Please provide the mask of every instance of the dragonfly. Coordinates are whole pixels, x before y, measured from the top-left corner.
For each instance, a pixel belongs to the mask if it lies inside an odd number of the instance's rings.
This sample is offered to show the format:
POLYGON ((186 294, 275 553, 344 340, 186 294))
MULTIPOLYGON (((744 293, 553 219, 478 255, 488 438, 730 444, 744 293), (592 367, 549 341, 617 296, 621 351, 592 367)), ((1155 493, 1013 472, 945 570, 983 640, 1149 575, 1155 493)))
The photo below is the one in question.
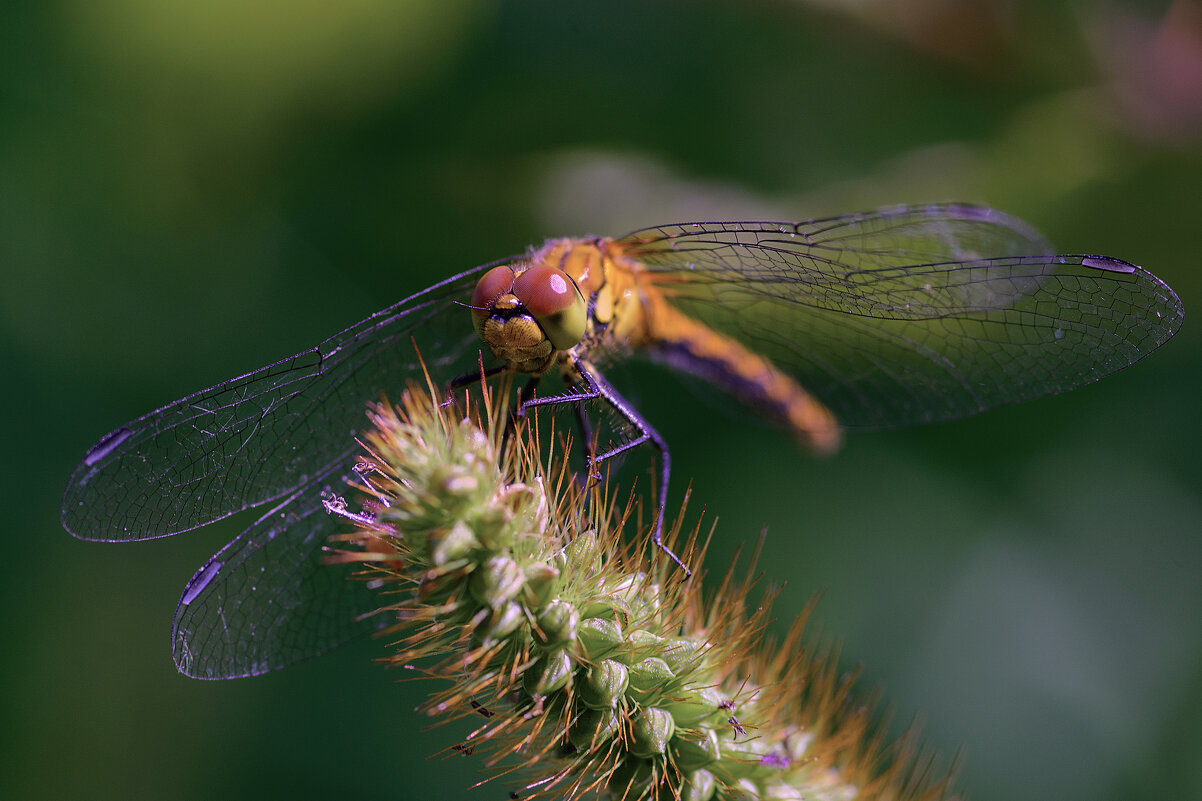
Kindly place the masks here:
POLYGON ((62 523, 77 538, 113 543, 179 535, 250 508, 264 513, 194 574, 177 604, 171 646, 178 670, 199 679, 256 675, 314 657, 380 628, 379 600, 364 582, 351 581, 320 558, 328 537, 345 524, 324 502, 354 477, 366 405, 428 373, 436 384, 451 388, 471 375, 507 372, 530 377, 521 391, 521 406, 596 404, 611 409, 627 431, 611 449, 590 453, 591 466, 648 442, 660 456, 659 536, 669 472, 667 443, 605 377, 607 366, 637 356, 701 377, 817 451, 833 450, 846 430, 879 430, 950 420, 1080 387, 1133 364, 1169 340, 1183 324, 1183 306, 1171 287, 1139 266, 1106 255, 1057 255, 1040 233, 1022 220, 990 208, 959 203, 894 207, 801 222, 698 222, 656 226, 620 236, 550 240, 528 252, 459 273, 392 305, 301 353, 175 401, 114 430, 89 449, 71 477, 62 504, 62 523), (537 395, 538 381, 558 372, 567 387, 560 394, 537 395))

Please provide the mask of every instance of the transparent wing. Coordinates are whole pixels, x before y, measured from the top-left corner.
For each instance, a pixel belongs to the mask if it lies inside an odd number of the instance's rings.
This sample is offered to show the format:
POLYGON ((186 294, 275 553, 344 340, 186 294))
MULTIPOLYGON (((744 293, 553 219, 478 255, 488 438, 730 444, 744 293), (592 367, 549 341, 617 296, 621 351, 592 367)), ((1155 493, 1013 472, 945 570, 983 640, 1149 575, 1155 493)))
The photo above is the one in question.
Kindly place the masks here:
POLYGON ((991 209, 957 204, 895 208, 804 223, 750 222, 680 224, 631 233, 616 242, 626 255, 646 265, 661 288, 681 309, 772 359, 833 410, 843 426, 887 428, 958 418, 1001 405, 1033 399, 1088 383, 1129 365, 1167 341, 1179 329, 1184 313, 1179 299, 1167 285, 1140 267, 1104 256, 1054 255, 1042 237, 1025 223, 991 209))
POLYGON ((110 433, 92 448, 71 476, 62 504, 62 523, 75 537, 103 541, 139 540, 175 534, 279 498, 348 459, 357 446, 353 438, 365 425, 366 404, 385 393, 397 397, 408 381, 423 379, 413 341, 437 383, 474 368, 479 347, 467 312, 453 301, 468 301, 477 278, 490 264, 462 273, 395 304, 302 353, 169 404, 110 433))
POLYGON ((216 554, 188 583, 176 611, 172 634, 173 655, 180 672, 199 679, 221 679, 261 674, 319 655, 383 627, 384 616, 367 616, 380 605, 380 596, 370 591, 366 582, 351 579, 349 566, 324 564, 320 558, 329 535, 348 526, 342 518, 328 513, 322 505, 323 493, 344 493, 350 473, 350 464, 340 466, 294 492, 216 554))

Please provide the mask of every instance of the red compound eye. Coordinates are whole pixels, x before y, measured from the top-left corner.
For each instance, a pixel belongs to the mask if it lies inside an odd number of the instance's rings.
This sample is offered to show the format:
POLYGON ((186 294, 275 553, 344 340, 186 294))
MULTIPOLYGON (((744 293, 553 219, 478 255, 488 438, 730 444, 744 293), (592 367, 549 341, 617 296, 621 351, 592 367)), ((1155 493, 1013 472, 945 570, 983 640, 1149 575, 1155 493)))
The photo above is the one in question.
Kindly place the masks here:
POLYGON ((486 272, 479 280, 474 290, 471 302, 473 314, 480 318, 487 317, 494 302, 501 296, 511 291, 514 284, 514 275, 509 265, 501 265, 486 272))
POLYGON ((513 284, 513 293, 525 308, 538 322, 554 346, 561 350, 573 347, 580 342, 586 331, 587 305, 575 282, 563 271, 547 265, 538 265, 527 270, 517 277, 513 284))
POLYGON ((537 319, 555 314, 568 308, 574 304, 579 296, 575 284, 563 271, 548 265, 539 265, 530 268, 517 277, 513 284, 513 292, 525 308, 537 319))

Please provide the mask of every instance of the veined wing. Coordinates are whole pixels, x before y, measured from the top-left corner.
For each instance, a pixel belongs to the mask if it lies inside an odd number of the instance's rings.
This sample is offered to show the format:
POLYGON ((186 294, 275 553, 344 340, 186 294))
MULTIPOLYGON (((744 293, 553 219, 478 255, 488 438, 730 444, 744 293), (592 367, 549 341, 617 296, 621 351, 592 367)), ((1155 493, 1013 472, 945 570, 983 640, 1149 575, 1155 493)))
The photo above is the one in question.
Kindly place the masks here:
POLYGON ((1140 267, 1105 256, 1053 255, 1046 241, 1026 223, 991 209, 960 204, 888 208, 877 212, 798 223, 748 222, 680 224, 634 232, 616 242, 626 255, 647 265, 657 283, 681 309, 772 359, 831 408, 845 427, 887 428, 958 418, 1001 405, 1033 399, 1089 383, 1137 361, 1173 336, 1184 318, 1181 302, 1167 285, 1140 267))
POLYGON ((321 497, 345 491, 351 474, 349 463, 340 465, 295 491, 217 553, 190 580, 177 607, 172 632, 172 652, 180 672, 198 679, 222 679, 261 674, 322 654, 381 628, 386 622, 382 615, 369 616, 383 601, 364 581, 349 580, 348 566, 323 564, 320 551, 330 535, 346 527, 346 521, 324 509, 321 497))
POLYGON ((446 380, 473 369, 479 347, 467 313, 452 301, 468 299, 481 272, 495 265, 488 264, 454 276, 377 313, 307 351, 171 403, 110 433, 89 451, 71 477, 63 500, 62 523, 75 537, 101 541, 130 541, 177 534, 281 497, 337 465, 345 463, 357 447, 353 437, 365 427, 366 404, 386 393, 399 395, 408 380, 422 380, 420 363, 410 339, 414 339, 435 381, 446 380))

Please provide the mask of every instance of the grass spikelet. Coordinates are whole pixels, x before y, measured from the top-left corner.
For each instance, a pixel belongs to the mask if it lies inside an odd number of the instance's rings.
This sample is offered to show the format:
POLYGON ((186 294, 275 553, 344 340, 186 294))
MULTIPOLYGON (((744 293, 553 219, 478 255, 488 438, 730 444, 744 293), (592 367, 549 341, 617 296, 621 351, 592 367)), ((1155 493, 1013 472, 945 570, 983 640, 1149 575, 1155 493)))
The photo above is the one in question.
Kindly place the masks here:
POLYGON ((504 777, 520 797, 644 799, 906 800, 950 798, 948 786, 916 752, 912 736, 886 746, 872 708, 853 697, 854 675, 840 674, 834 649, 809 646, 802 635, 812 602, 779 640, 768 635, 770 594, 757 589, 757 575, 727 568, 716 591, 706 591, 701 531, 668 531, 694 572, 688 580, 663 554, 646 552, 621 535, 634 526, 635 499, 620 505, 598 487, 580 490, 559 444, 540 442, 534 428, 504 435, 506 411, 488 404, 457 411, 414 389, 398 407, 376 406, 360 474, 364 513, 347 517, 360 524, 333 559, 361 561, 360 576, 379 582, 390 621, 391 664, 442 681, 420 710, 443 721, 471 719, 475 728, 451 748, 480 760, 490 778, 504 777))

